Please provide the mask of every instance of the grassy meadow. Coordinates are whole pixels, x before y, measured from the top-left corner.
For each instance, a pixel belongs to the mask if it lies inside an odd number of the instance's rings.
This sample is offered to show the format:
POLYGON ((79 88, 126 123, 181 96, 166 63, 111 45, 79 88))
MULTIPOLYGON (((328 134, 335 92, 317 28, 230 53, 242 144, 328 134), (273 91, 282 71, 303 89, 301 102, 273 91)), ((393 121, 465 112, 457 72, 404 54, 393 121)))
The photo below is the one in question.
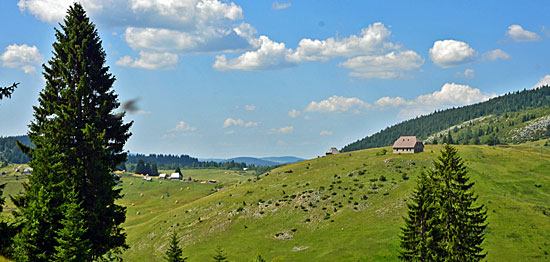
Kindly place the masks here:
MULTIPOLYGON (((252 261, 259 253, 269 261, 396 261, 399 247, 399 235, 403 217, 406 213, 406 203, 414 187, 418 174, 431 166, 432 160, 438 156, 441 146, 426 146, 426 152, 413 155, 377 155, 382 149, 371 149, 309 160, 281 167, 250 181, 234 184, 223 190, 191 202, 185 202, 140 224, 139 231, 127 227, 129 248, 123 255, 127 261, 161 261, 171 230, 176 229, 179 233, 185 256, 189 257, 189 261, 209 261, 217 245, 223 247, 231 261, 252 261)), ((515 146, 496 147, 480 146, 457 146, 460 154, 465 160, 481 204, 487 205, 489 225, 484 245, 488 261, 538 261, 550 259, 550 156, 546 151, 541 152, 534 143, 515 146)), ((128 217, 129 224, 135 214, 129 210, 128 217)))
MULTIPOLYGON (((118 202, 127 207, 127 220, 123 225, 128 235, 127 242, 131 247, 122 254, 125 261, 161 261, 168 244, 168 236, 172 230, 177 229, 187 261, 210 261, 216 247, 223 247, 230 261, 252 261, 259 253, 268 261, 397 261, 400 228, 406 211, 406 205, 419 173, 430 168, 433 160, 439 155, 440 145, 427 145, 424 153, 395 155, 390 153, 381 154, 382 148, 364 150, 313 159, 281 167, 256 178, 247 173, 222 170, 183 170, 183 175, 202 180, 216 179, 221 183, 213 184, 160 180, 146 182, 135 176, 123 175, 121 185, 125 197, 118 202)), ((456 146, 466 163, 475 191, 479 196, 478 202, 487 206, 489 223, 484 244, 488 261, 544 261, 550 259, 550 153, 543 144, 547 141, 537 141, 518 145, 498 146, 456 146)), ((8 194, 17 193, 17 182, 8 180, 8 194)))

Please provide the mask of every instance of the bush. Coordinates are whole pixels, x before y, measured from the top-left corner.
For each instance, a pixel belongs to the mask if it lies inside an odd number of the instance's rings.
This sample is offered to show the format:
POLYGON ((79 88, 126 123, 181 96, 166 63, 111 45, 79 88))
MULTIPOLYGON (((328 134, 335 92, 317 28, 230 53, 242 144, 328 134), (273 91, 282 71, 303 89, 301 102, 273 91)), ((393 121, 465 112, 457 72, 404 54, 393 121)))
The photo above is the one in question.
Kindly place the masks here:
POLYGON ((381 182, 385 182, 387 180, 385 176, 383 175, 382 174, 379 178, 379 179, 381 182))

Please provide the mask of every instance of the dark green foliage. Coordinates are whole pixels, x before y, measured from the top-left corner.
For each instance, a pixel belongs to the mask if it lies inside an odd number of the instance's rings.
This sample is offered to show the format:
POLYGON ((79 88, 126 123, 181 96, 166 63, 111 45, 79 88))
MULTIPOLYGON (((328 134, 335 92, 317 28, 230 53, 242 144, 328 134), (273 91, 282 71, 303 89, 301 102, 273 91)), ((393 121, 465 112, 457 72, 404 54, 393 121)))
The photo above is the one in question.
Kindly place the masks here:
POLYGON ((145 175, 146 174, 146 170, 144 161, 143 160, 139 160, 137 163, 136 167, 135 168, 134 173, 139 174, 145 175))
POLYGON ((120 225, 125 221, 125 208, 114 203, 121 198, 121 189, 114 189, 116 185, 111 172, 127 158, 122 148, 130 136, 129 129, 132 123, 124 124, 122 119, 125 114, 115 114, 115 110, 119 107, 118 97, 112 88, 115 78, 109 73, 105 63, 106 55, 102 48, 99 36, 94 24, 90 22, 81 5, 77 3, 70 7, 64 21, 56 31, 56 41, 53 45, 53 56, 44 67, 45 88, 40 93, 38 106, 34 106, 34 119, 31 123, 28 135, 35 148, 35 150, 20 144, 23 152, 28 152, 32 160, 29 164, 34 170, 24 188, 24 195, 12 198, 18 209, 14 214, 21 223, 21 230, 15 238, 15 253, 17 261, 50 261, 60 255, 58 251, 70 240, 80 239, 79 243, 70 243, 74 247, 88 249, 91 251, 79 250, 70 251, 83 255, 77 259, 84 261, 99 260, 105 254, 112 250, 127 247, 125 243, 126 236, 120 225), (84 232, 66 232, 62 231, 69 225, 84 232), (71 222, 76 217, 83 217, 83 224, 71 222), (69 197, 73 190, 75 197, 69 197))
POLYGON ((11 95, 16 87, 20 84, 18 83, 13 83, 11 86, 7 87, 0 87, 0 99, 1 101, 4 97, 9 98, 11 97, 11 95))
POLYGON ((177 173, 181 174, 181 170, 180 167, 178 167, 175 169, 175 173, 177 173))
POLYGON ((187 260, 187 258, 184 258, 182 249, 179 246, 179 241, 176 230, 174 229, 170 237, 170 243, 165 255, 165 260, 168 262, 183 262, 187 260))
POLYGON ((2 220, 1 214, 5 203, 5 199, 3 196, 3 189, 5 188, 6 184, 0 184, 0 240, 0 255, 9 256, 11 252, 10 247, 12 243, 12 238, 15 233, 15 228, 14 226, 3 221, 2 220))
POLYGON ((477 198, 471 190, 473 183, 469 183, 466 168, 456 149, 446 144, 442 152, 442 154, 434 164, 435 168, 421 175, 408 207, 408 215, 405 219, 405 225, 402 229, 400 259, 407 261, 481 261, 486 255, 481 247, 484 238, 484 231, 486 227, 486 211, 484 206, 474 206, 477 198))
POLYGON ((29 136, 16 136, 12 137, 0 137, 0 155, 2 155, 3 160, 1 158, 0 161, 5 161, 10 163, 23 164, 29 162, 30 158, 24 153, 20 149, 17 144, 17 141, 19 141, 25 145, 31 147, 35 146, 30 142, 29 136))
POLYGON ((224 252, 223 248, 219 247, 217 247, 215 252, 216 252, 214 256, 213 257, 213 261, 216 262, 221 262, 225 261, 228 262, 227 257, 224 252))
POLYGON ((403 135, 415 135, 421 139, 425 139, 432 134, 439 132, 457 124, 483 116, 494 114, 500 114, 508 112, 516 112, 550 105, 550 86, 542 86, 541 88, 525 90, 507 94, 487 101, 471 105, 439 111, 430 114, 405 121, 384 129, 372 135, 356 141, 342 148, 341 152, 345 152, 370 148, 380 147, 392 145, 396 139, 403 135))
POLYGON ((84 212, 81 207, 81 203, 77 202, 79 198, 76 192, 74 190, 69 192, 65 197, 66 201, 62 206, 64 218, 61 222, 62 227, 58 230, 56 239, 58 244, 55 248, 54 260, 58 261, 86 262, 89 257, 91 250, 90 240, 85 239, 85 235, 88 230, 85 223, 84 216, 84 212))
POLYGON ((159 176, 159 173, 158 168, 156 163, 153 163, 151 166, 151 170, 150 175, 153 176, 159 176))

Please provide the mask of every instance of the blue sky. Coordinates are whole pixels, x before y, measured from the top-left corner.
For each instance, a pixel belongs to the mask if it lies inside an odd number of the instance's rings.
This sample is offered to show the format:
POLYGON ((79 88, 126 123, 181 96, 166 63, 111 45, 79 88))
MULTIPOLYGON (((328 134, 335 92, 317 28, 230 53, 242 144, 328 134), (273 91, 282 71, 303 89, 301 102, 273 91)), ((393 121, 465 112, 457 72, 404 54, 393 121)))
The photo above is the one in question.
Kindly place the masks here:
MULTIPOLYGON (((340 147, 400 121, 438 109, 484 101, 494 96, 550 82, 550 23, 547 18, 550 5, 545 1, 395 1, 281 1, 153 0, 81 0, 83 5, 98 28, 112 73, 116 76, 115 88, 122 102, 136 100, 137 107, 125 119, 135 121, 126 149, 138 153, 162 153, 187 154, 198 157, 218 157, 292 155, 307 158, 321 155, 332 146, 340 147)), ((40 65, 50 59, 55 28, 72 0, 10 0, 0 2, 0 85, 5 86, 15 82, 21 83, 11 98, 0 102, 0 136, 24 134, 32 118, 32 106, 37 104, 37 97, 44 84, 40 65)))

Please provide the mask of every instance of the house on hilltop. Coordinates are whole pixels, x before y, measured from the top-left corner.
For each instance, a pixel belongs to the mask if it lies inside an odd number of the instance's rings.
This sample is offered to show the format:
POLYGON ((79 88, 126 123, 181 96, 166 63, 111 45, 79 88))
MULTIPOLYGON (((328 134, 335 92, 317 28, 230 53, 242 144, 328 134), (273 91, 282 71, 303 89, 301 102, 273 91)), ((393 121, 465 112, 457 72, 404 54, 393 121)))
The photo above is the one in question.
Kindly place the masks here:
POLYGON ((424 146, 423 142, 415 136, 402 136, 396 140, 393 145, 393 153, 416 153, 423 152, 424 146))
POLYGON ((170 177, 170 180, 180 180, 182 179, 182 175, 180 173, 174 172, 176 173, 172 173, 170 177))
POLYGON ((331 149, 326 152, 327 157, 329 155, 339 154, 340 153, 338 149, 334 147, 331 148, 331 149))

